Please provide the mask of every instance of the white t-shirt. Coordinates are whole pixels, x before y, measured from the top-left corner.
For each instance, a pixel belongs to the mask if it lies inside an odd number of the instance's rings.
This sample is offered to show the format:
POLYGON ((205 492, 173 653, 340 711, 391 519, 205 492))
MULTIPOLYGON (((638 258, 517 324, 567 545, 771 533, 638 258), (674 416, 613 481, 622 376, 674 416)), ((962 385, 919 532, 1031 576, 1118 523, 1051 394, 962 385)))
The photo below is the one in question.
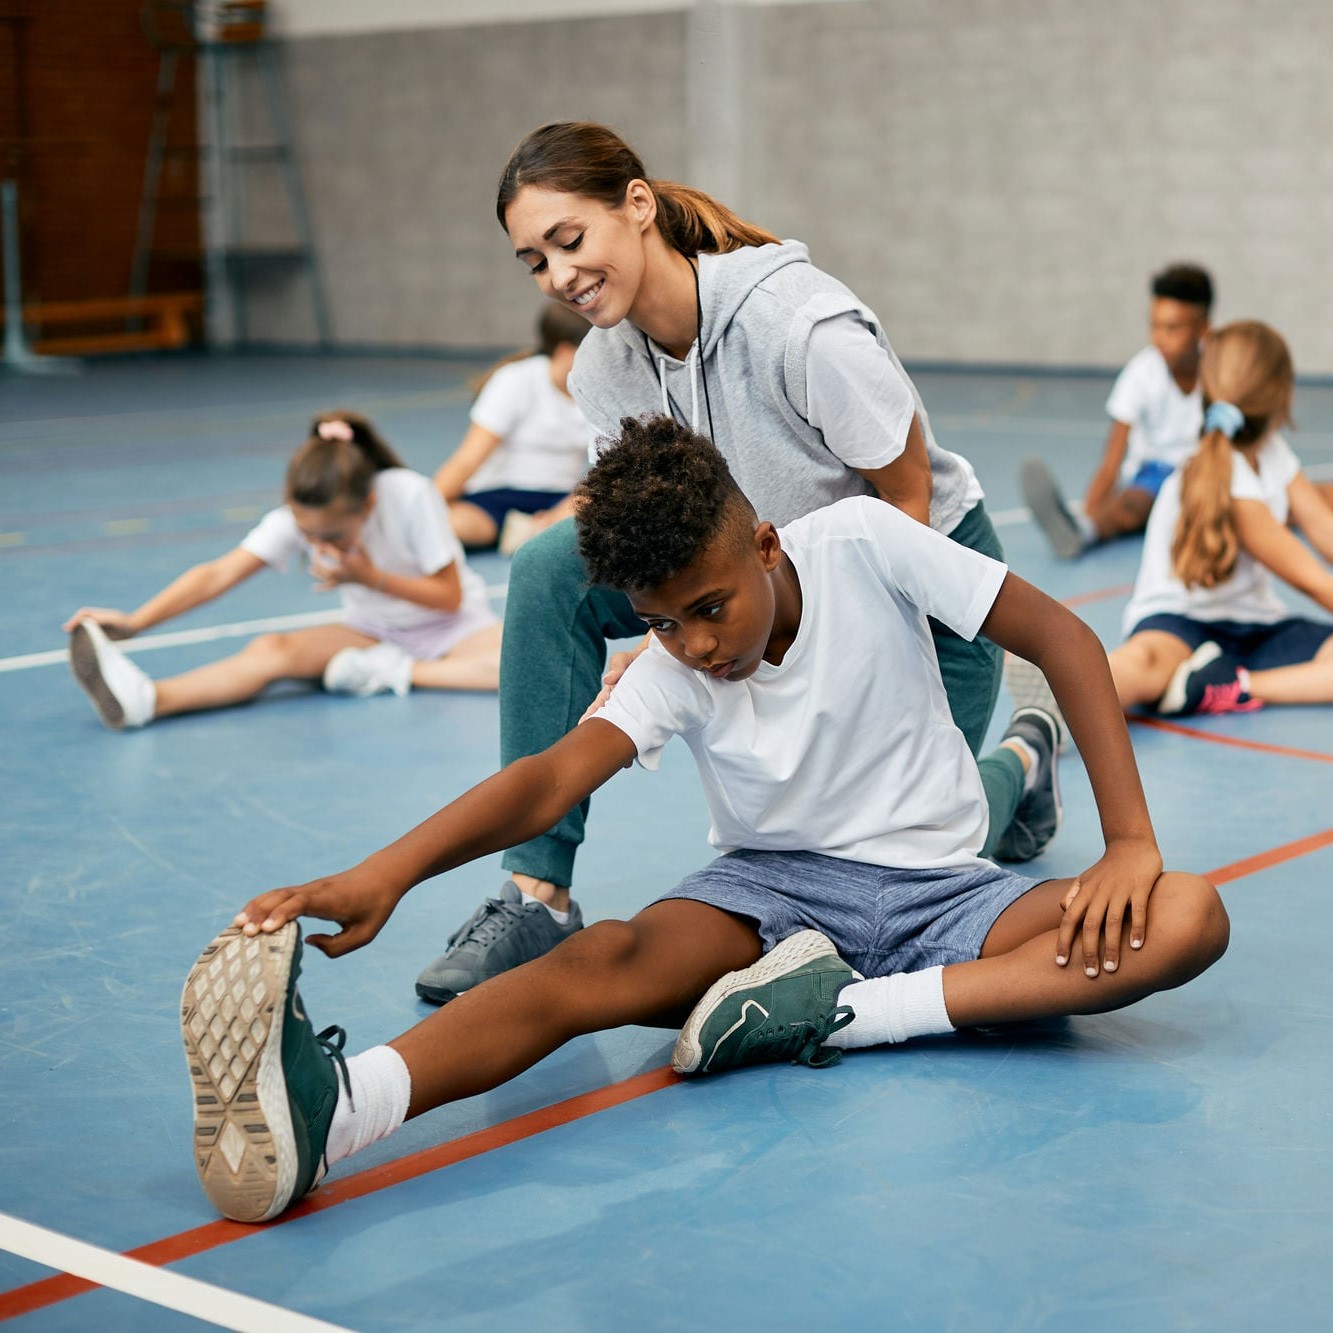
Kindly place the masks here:
POLYGON ((668 738, 681 734, 695 755, 711 817, 710 843, 721 849, 801 850, 898 868, 972 865, 987 832, 987 806, 976 762, 951 716, 926 615, 935 616, 968 640, 979 631, 1006 574, 1005 566, 949 540, 876 498, 854 496, 800 518, 781 530, 781 542, 799 577, 803 606, 797 636, 779 666, 763 662, 746 681, 721 681, 676 662, 657 641, 633 663, 597 715, 619 727, 635 744, 641 765, 653 769, 668 738))
POLYGON ((1119 373, 1106 404, 1106 411, 1114 420, 1131 426, 1119 479, 1122 484, 1130 482, 1144 463, 1157 460, 1176 468, 1191 456, 1197 447, 1202 423, 1202 391, 1198 382, 1189 395, 1182 392, 1162 355, 1155 347, 1149 346, 1137 353, 1119 373))
POLYGON ((471 410, 470 420, 502 440, 469 481, 464 493, 503 489, 569 493, 579 481, 586 466, 591 430, 572 398, 558 390, 552 382, 550 360, 546 355, 535 355, 500 367, 485 384, 471 410))
MULTIPOLYGON (((911 387, 894 361, 856 314, 848 313, 815 324, 810 334, 806 366, 806 391, 809 422, 823 433, 830 450, 850 468, 869 470, 889 465, 904 453, 911 421, 919 409, 911 387)), ((965 459, 960 459, 966 470, 967 482, 962 503, 963 511, 970 510, 985 495, 973 469, 965 459)))
MULTIPOLYGON (((403 467, 379 471, 374 480, 375 506, 362 528, 360 543, 375 566, 385 572, 409 576, 432 575, 457 561, 464 598, 459 611, 487 606, 484 580, 466 565, 462 548, 452 530, 444 503, 430 479, 403 467)), ((375 627, 416 628, 459 613, 444 613, 354 583, 338 586, 338 593, 350 619, 369 630, 375 627)), ((313 548, 298 528, 290 509, 284 505, 267 513, 239 545, 282 573, 294 557, 310 556, 313 548)))
MULTIPOLYGON (((1201 621, 1227 620, 1245 623, 1273 624, 1292 614, 1275 592, 1269 570, 1242 548, 1232 576, 1216 588, 1187 588, 1173 573, 1171 551, 1180 514, 1181 471, 1175 473, 1165 481, 1154 505, 1145 534, 1141 564, 1132 596, 1123 619, 1123 631, 1127 636, 1145 616, 1168 612, 1201 621)), ((1300 461, 1280 434, 1271 434, 1256 454, 1257 474, 1238 449, 1232 451, 1231 498, 1258 500, 1266 505, 1280 524, 1286 525, 1289 511, 1288 487, 1301 471, 1300 461)))

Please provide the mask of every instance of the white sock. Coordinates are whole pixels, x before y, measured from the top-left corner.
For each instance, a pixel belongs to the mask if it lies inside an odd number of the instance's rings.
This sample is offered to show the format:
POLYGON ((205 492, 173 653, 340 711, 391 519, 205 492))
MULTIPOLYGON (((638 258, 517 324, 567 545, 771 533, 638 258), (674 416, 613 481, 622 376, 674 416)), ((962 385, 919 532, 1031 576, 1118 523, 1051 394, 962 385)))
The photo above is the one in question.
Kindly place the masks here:
POLYGON ((1024 774, 1023 794, 1027 795, 1032 791, 1035 783, 1039 766, 1039 758, 1031 745, 1020 736, 1011 736, 1005 738, 1003 743, 1005 747, 1013 749, 1020 748, 1027 761, 1024 774))
POLYGON ((954 1030, 944 1003, 943 966, 938 966, 919 971, 848 983, 839 993, 838 1004, 849 1005, 856 1015, 849 1025, 826 1038, 827 1046, 849 1049, 885 1044, 897 1044, 913 1037, 948 1033, 954 1030))
POLYGON ((1100 539, 1094 523, 1087 515, 1080 510, 1071 510, 1071 516, 1086 544, 1090 545, 1094 544, 1100 539))
POLYGON ((351 1091, 350 1098, 339 1074, 339 1098, 334 1111, 325 1151, 326 1161, 330 1165, 385 1137, 399 1127, 406 1118, 411 1090, 410 1074, 402 1058, 393 1048, 381 1044, 347 1060, 347 1070, 351 1091))
POLYGON ((549 904, 523 890, 519 890, 526 902, 539 903, 547 910, 557 923, 563 926, 568 924, 570 915, 569 911, 560 911, 554 908, 549 904))

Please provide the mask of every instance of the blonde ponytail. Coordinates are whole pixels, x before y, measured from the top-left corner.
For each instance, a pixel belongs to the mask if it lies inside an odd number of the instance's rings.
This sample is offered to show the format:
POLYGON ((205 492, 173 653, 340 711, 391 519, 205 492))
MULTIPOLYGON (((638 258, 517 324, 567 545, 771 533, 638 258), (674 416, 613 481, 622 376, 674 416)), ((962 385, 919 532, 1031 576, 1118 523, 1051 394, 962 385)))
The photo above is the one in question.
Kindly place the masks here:
POLYGON ((1232 576, 1239 551, 1239 543, 1231 499, 1232 443, 1220 430, 1213 429, 1202 437, 1198 450, 1185 466, 1181 478, 1181 510, 1172 546, 1172 562, 1175 575, 1187 588, 1200 587, 1211 589, 1232 576))

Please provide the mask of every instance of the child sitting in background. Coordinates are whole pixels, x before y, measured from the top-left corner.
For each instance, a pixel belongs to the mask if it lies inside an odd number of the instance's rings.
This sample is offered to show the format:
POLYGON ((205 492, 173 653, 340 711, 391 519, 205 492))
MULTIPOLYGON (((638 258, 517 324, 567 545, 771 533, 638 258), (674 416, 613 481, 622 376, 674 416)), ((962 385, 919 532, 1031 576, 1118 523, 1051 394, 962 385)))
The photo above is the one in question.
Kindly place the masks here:
POLYGON ((1323 561, 1333 561, 1333 512, 1277 429, 1289 419, 1294 380, 1291 357, 1283 339, 1266 324, 1242 320, 1219 329, 1206 340, 1201 369, 1205 410, 1203 434, 1194 457, 1164 484, 1148 526, 1140 570, 1124 620, 1127 639, 1109 658, 1122 705, 1153 705, 1163 714, 1248 711, 1267 703, 1333 703, 1333 623, 1292 615, 1271 584, 1273 575, 1333 612, 1333 575, 1323 561), (1289 530, 1293 523, 1307 537, 1317 556, 1289 530))
POLYGON ((454 530, 465 546, 474 549, 498 548, 510 555, 521 543, 569 513, 568 496, 587 466, 590 431, 566 384, 578 347, 591 326, 570 308, 548 304, 538 320, 538 348, 503 360, 485 376, 470 414, 471 424, 458 449, 437 471, 434 482, 448 505, 454 530))
POLYGON ((440 498, 427 479, 406 468, 366 419, 346 411, 316 417, 310 438, 290 461, 286 478, 286 504, 266 515, 233 551, 190 569, 132 613, 84 606, 66 622, 72 671, 107 727, 139 727, 169 714, 223 707, 251 699, 278 679, 321 679, 329 691, 365 695, 388 691, 404 695, 412 687, 494 691, 498 686, 501 631, 478 574, 468 569, 440 498), (231 657, 156 683, 109 640, 127 638, 215 598, 268 565, 281 570, 304 553, 321 590, 338 590, 346 613, 342 623, 262 635, 231 657))
POLYGON ((1151 344, 1135 355, 1118 375, 1105 408, 1112 420, 1102 460, 1085 494, 1081 515, 1068 507, 1047 464, 1032 458, 1023 463, 1020 478, 1025 501, 1059 557, 1071 560, 1098 542, 1143 531, 1156 495, 1167 476, 1190 456, 1197 444, 1202 412, 1198 380, 1201 341, 1207 330, 1214 290, 1209 274, 1197 265, 1177 263, 1152 278, 1150 313, 1151 344))
POLYGON ((1228 918, 1214 888, 1196 874, 1164 873, 1127 734, 1098 639, 1073 613, 991 560, 872 497, 845 498, 778 529, 759 520, 713 444, 672 420, 627 420, 578 491, 579 551, 593 581, 622 589, 655 635, 601 710, 542 753, 521 758, 350 871, 258 895, 203 953, 184 986, 180 1016, 196 1107, 194 1163, 208 1197, 224 1215, 247 1222, 274 1218, 315 1186, 328 1166, 394 1131, 405 1118, 499 1086, 577 1035, 627 1024, 676 1026, 689 1013, 672 1061, 682 1074, 707 1074, 765 1060, 831 1065, 841 1049, 891 1043, 965 1027, 1112 1010, 1194 978, 1226 949, 1228 918), (337 923, 338 933, 311 935, 310 943, 335 958, 371 941, 414 884, 538 833, 636 758, 652 769, 673 734, 690 744, 704 787, 719 857, 628 921, 603 921, 572 933, 548 952, 478 984, 392 1042, 344 1059, 340 1029, 316 1035, 297 994, 301 914, 337 923), (976 856, 987 830, 987 805, 977 764, 951 714, 926 616, 931 614, 967 638, 979 633, 1035 661, 1051 678, 1084 755, 1101 817, 1106 852, 1078 878, 1037 883, 976 856))

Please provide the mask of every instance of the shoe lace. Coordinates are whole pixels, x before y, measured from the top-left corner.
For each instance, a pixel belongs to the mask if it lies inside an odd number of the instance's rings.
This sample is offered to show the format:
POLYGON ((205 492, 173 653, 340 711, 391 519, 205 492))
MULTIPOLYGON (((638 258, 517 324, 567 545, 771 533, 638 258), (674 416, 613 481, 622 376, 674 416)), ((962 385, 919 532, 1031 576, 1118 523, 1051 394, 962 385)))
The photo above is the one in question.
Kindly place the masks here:
POLYGON ((1239 680, 1233 680, 1225 683, 1207 685, 1197 711, 1201 713, 1220 713, 1253 711, 1261 707, 1261 701, 1249 698, 1239 680))
POLYGON ((346 1040, 346 1031, 338 1025, 332 1025, 316 1035, 315 1039, 337 1067, 347 1094, 350 1109, 355 1110, 344 1048, 346 1040))
POLYGON ((488 898, 476 912, 447 940, 449 949, 472 943, 489 946, 504 935, 523 918, 524 910, 521 905, 504 902, 498 899, 488 898))
POLYGON ((830 1010, 827 1014, 793 1023, 779 1023, 764 1027, 750 1034, 739 1063, 752 1063, 785 1060, 815 1068, 824 1068, 837 1063, 842 1057, 842 1050, 823 1046, 830 1035, 848 1025, 856 1015, 851 1007, 844 1005, 830 1010))

